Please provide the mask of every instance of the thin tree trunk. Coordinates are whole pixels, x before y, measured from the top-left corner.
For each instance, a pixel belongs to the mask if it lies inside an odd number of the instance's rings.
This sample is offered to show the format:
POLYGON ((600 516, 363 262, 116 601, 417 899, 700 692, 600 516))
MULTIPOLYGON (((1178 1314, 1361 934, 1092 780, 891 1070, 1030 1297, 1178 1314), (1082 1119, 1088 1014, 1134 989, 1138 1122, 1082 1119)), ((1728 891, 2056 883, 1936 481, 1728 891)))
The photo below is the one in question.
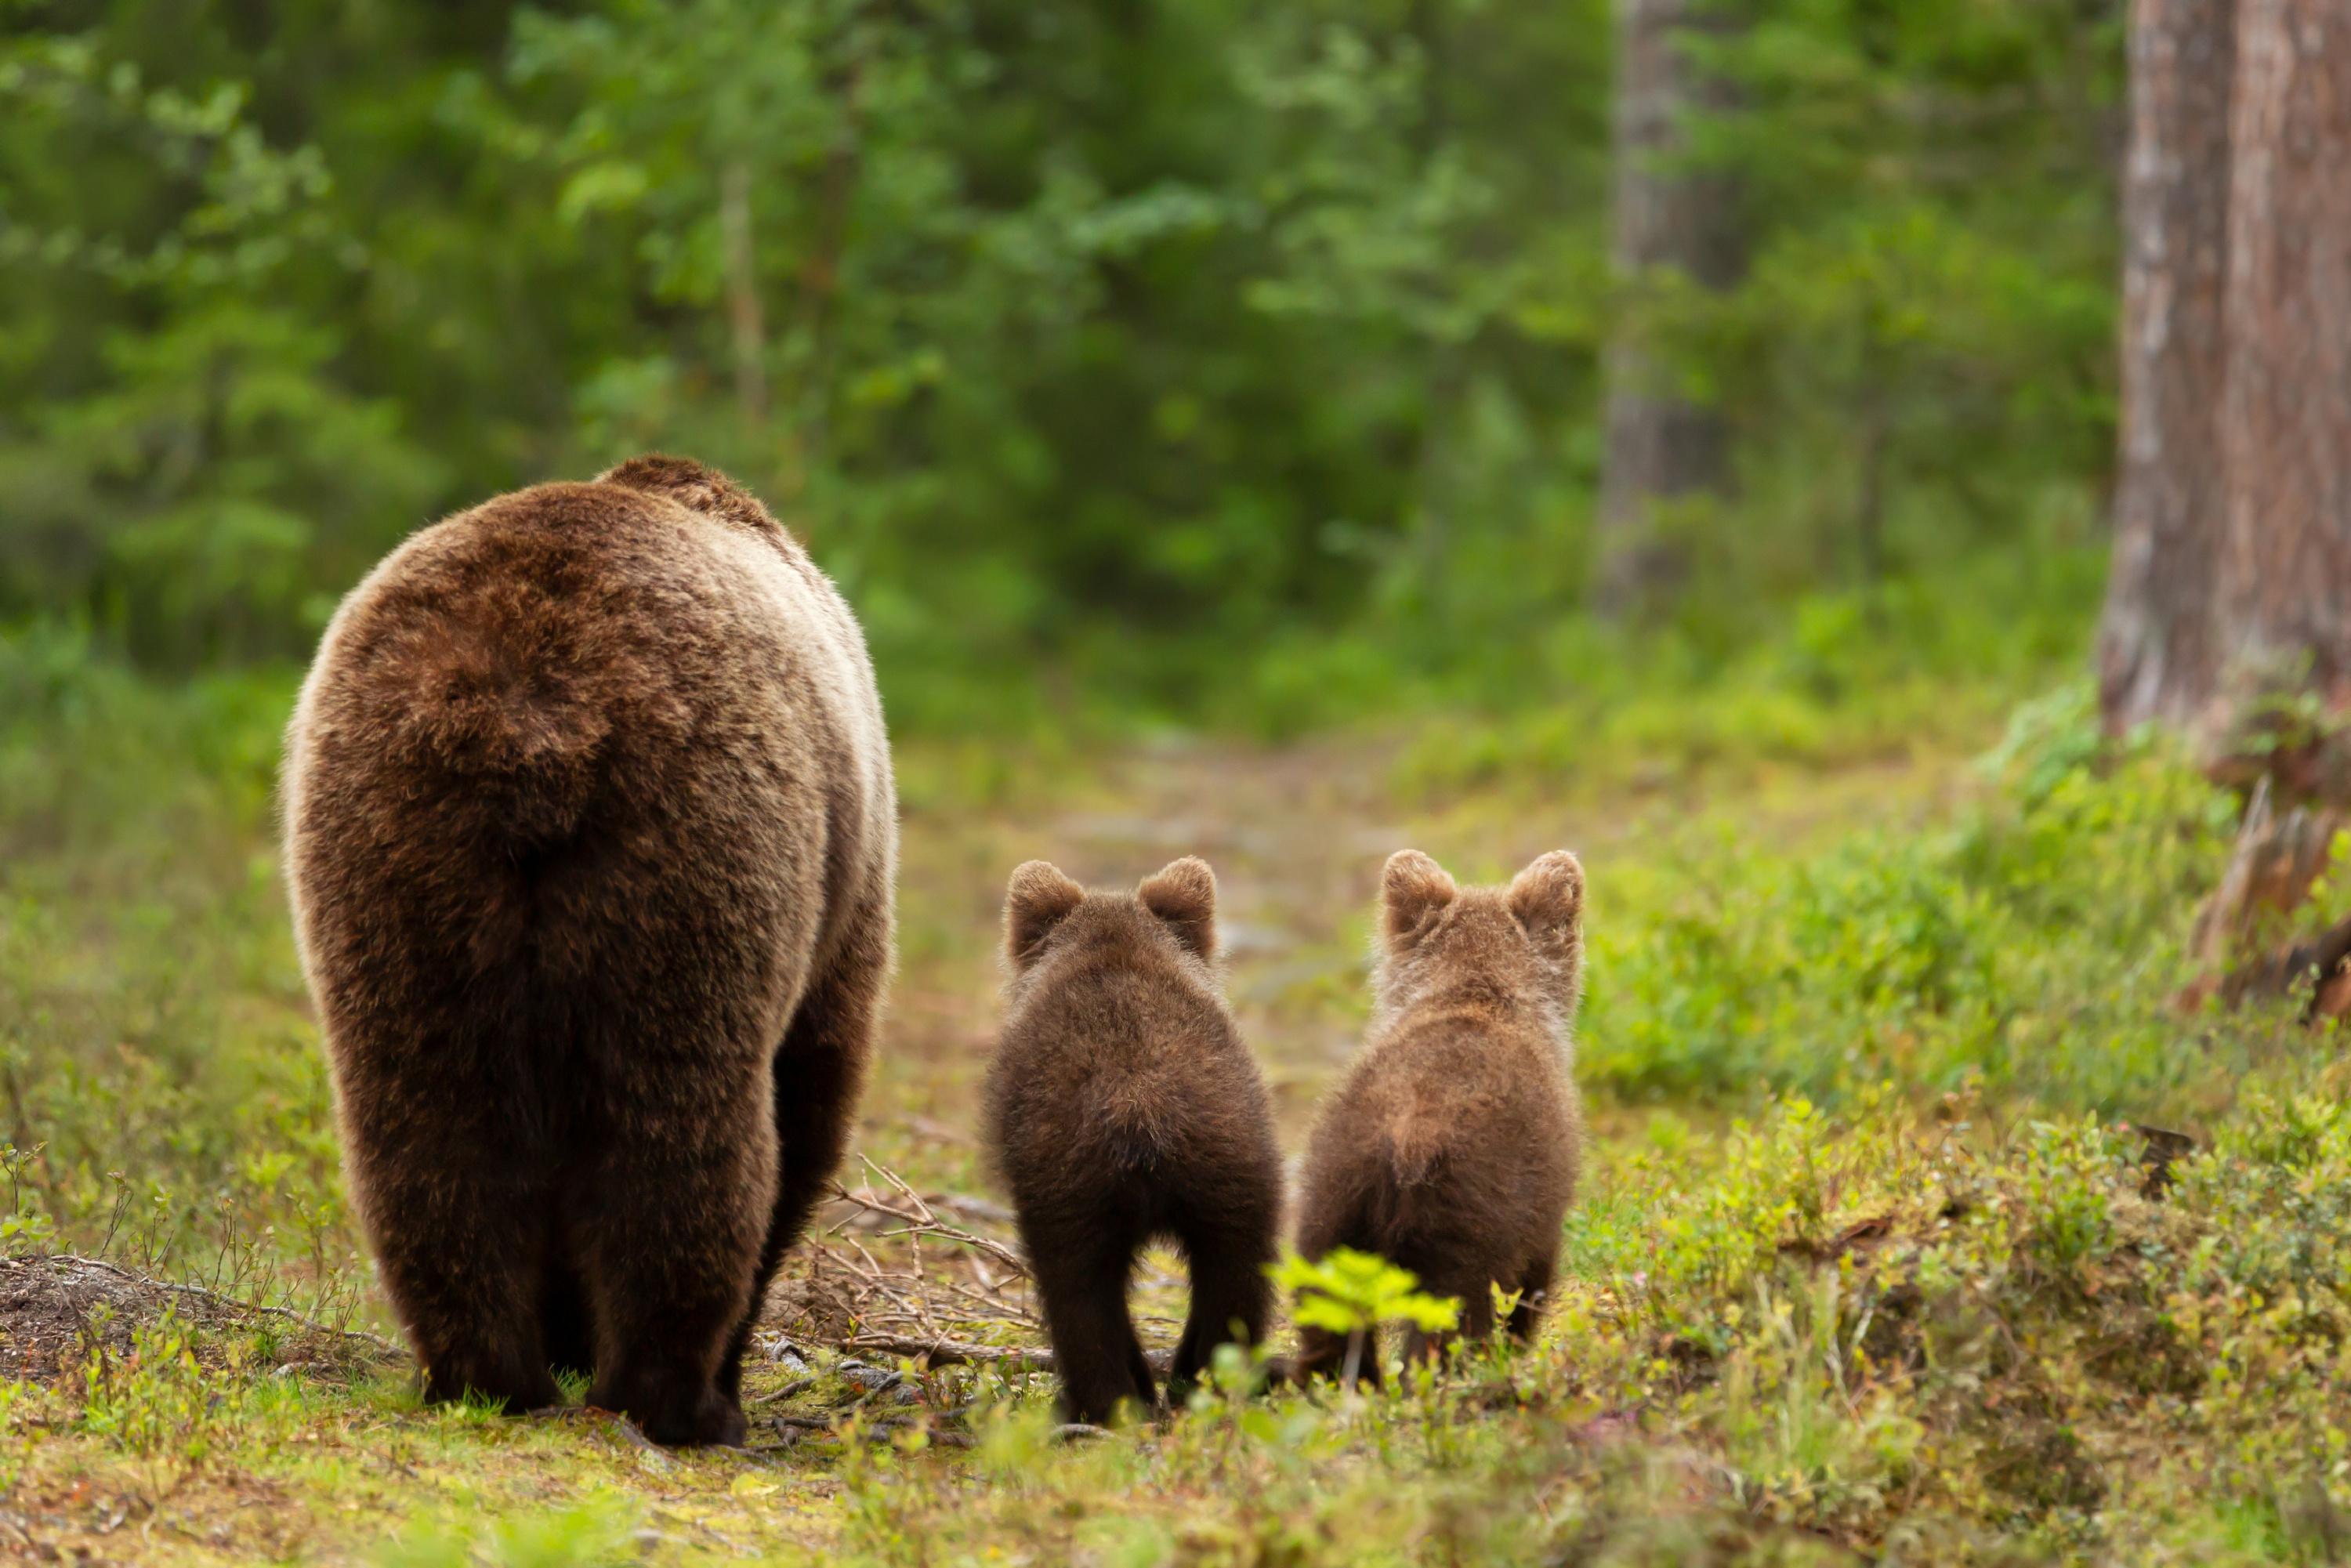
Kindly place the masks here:
POLYGON ((2229 256, 2230 110, 2235 57, 2236 0, 2133 0, 2130 39, 2131 123, 2123 178, 2124 283, 2118 470, 2114 517, 2114 559, 2098 651, 2101 706, 2108 728, 2118 733, 2150 719, 2185 726, 2210 697, 2215 681, 2212 598, 2228 504, 2220 420, 2227 357, 2224 303, 2229 256))
POLYGON ((720 218, 737 397, 747 421, 754 426, 765 424, 768 413, 764 311, 758 284, 751 206, 751 173, 747 163, 737 159, 726 164, 721 173, 720 218))
MULTIPOLYGON (((1712 0, 1619 0, 1613 261, 1621 276, 1635 284, 1662 271, 1677 272, 1706 289, 1735 287, 1746 268, 1745 237, 1734 181, 1677 166, 1687 151, 1686 122, 1692 113, 1729 107, 1729 86, 1699 71, 1686 47, 1690 34, 1729 27, 1728 7, 1712 0)), ((1724 489, 1729 480, 1729 438, 1720 414, 1683 396, 1639 324, 1644 311, 1630 310, 1607 351, 1605 438, 1593 601, 1603 613, 1639 617, 1663 605, 1687 569, 1680 550, 1659 522, 1660 503, 1724 489)))
POLYGON ((2229 356, 2221 431, 2230 496, 2219 579, 2222 695, 2237 703, 2255 688, 2314 692, 2337 713, 2351 706, 2351 8, 2341 0, 2240 0, 2228 286, 2229 356))
POLYGON ((1855 538, 1860 579, 1868 615, 1874 624, 1884 612, 1880 591, 1886 577, 1885 519, 1890 430, 1885 395, 1877 391, 1882 384, 1874 374, 1865 381, 1865 392, 1878 392, 1856 414, 1861 434, 1861 474, 1855 517, 1855 538))
MULTIPOLYGON (((1414 492, 1417 511, 1416 528, 1421 591, 1425 601, 1449 613, 1446 588, 1453 553, 1452 514, 1456 500, 1453 455, 1468 369, 1468 345, 1444 339, 1428 340, 1423 350, 1423 414, 1415 465, 1414 492)), ((1419 172, 1425 178, 1432 170, 1452 126, 1447 99, 1448 39, 1442 23, 1440 0, 1414 0, 1406 16, 1405 34, 1418 47, 1421 67, 1421 111, 1410 143, 1419 172)))

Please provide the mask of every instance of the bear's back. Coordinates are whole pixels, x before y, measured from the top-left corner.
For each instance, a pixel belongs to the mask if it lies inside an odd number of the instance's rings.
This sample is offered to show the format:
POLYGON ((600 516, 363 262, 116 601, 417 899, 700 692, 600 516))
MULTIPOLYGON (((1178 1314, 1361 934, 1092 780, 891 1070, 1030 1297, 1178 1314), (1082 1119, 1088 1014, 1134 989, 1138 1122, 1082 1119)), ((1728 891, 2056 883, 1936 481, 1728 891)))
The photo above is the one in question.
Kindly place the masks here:
POLYGON ((893 876, 896 833, 886 738, 862 635, 838 594, 779 527, 694 508, 663 494, 603 482, 541 486, 495 499, 413 536, 352 591, 329 628, 290 729, 285 773, 288 866, 305 963, 330 1022, 339 1007, 436 1006, 453 1012, 506 994, 541 1015, 550 996, 646 1019, 681 987, 726 996, 753 1034, 779 1020, 849 903, 893 876))

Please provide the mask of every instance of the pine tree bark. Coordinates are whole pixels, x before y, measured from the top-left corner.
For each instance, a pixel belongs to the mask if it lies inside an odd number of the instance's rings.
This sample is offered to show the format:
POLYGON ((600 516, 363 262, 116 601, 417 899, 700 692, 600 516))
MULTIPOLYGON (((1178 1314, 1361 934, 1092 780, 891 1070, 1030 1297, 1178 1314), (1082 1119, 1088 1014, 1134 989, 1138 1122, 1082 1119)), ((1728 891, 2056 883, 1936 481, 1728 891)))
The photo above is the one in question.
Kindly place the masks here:
POLYGON ((2221 424, 2229 497, 2218 583, 2221 697, 2236 704, 2255 690, 2314 693, 2333 713, 2351 709, 2351 8, 2341 0, 2240 0, 2226 308, 2229 343, 2221 424))
POLYGON ((2109 730, 2119 732, 2150 720, 2186 727, 2210 695, 2215 683, 2213 593, 2228 506, 2219 390, 2225 382, 2231 168, 2230 120, 2235 59, 2236 0, 2133 0, 2130 19, 2130 128, 2123 191, 2124 259, 2120 422, 2113 564, 2098 651, 2101 706, 2109 730))
POLYGON ((752 176, 747 163, 736 159, 722 169, 719 213, 737 400, 747 423, 756 429, 766 424, 768 406, 766 370, 766 330, 763 305, 758 283, 754 231, 751 209, 752 176))
MULTIPOLYGON (((1618 274, 1634 283, 1668 270, 1714 291, 1734 287, 1746 270, 1745 234, 1734 180, 1683 167, 1689 115, 1730 105, 1729 85, 1701 71, 1686 47, 1692 35, 1724 30, 1734 24, 1722 0, 1619 0, 1613 254, 1618 274)), ((1662 606, 1684 576, 1687 561, 1659 523, 1660 503, 1726 488, 1729 475, 1728 433, 1720 414, 1683 396, 1642 329, 1638 309, 1628 312, 1606 355, 1605 441, 1593 599, 1603 614, 1640 617, 1662 606)))

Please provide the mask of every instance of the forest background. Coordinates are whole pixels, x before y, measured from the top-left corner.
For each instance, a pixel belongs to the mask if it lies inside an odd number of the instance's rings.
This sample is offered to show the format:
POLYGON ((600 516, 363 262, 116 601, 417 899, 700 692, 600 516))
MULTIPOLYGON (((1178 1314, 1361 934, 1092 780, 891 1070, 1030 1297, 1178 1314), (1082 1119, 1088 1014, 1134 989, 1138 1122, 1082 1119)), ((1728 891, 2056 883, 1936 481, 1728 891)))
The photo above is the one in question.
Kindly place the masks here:
MULTIPOLYGON (((303 658, 342 589, 422 522, 493 493, 664 446, 729 467, 794 521, 861 611, 901 732, 1192 725, 1278 735, 1414 709, 1553 710, 1728 681, 1812 697, 1928 674, 1977 684, 2080 655, 2103 573, 2114 441, 2124 27, 2116 0, 1801 0, 1746 26, 1688 35, 1689 83, 1667 83, 1672 146, 1611 151, 1614 26, 1607 5, 1325 1, 1292 5, 725 0, 573 6, 126 3, 12 5, 0 91, 0 620, 162 674, 303 658), (1679 553, 1664 591, 1622 592, 1597 522, 1610 435, 1604 361, 1631 340, 1642 392, 1699 410, 1707 448, 1656 481, 1653 524, 1679 553), (1703 188, 1723 266, 1637 277, 1610 264, 1616 180, 1703 188)), ((1651 5, 1659 36, 1708 8, 1651 5)))

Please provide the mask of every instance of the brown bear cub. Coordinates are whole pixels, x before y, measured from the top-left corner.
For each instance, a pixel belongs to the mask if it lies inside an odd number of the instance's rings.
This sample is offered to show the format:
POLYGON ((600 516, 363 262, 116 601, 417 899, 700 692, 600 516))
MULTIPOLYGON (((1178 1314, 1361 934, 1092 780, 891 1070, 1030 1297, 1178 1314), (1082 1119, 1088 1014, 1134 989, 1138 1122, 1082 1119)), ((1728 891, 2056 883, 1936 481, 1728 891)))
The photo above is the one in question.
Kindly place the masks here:
MULTIPOLYGON (((1562 1220, 1576 1185, 1582 1129, 1567 1034, 1580 998, 1583 873, 1573 854, 1555 851, 1535 861, 1505 889, 1462 889, 1426 854, 1405 850, 1386 862, 1381 905, 1375 1015, 1367 1044, 1321 1112, 1305 1167, 1297 1248, 1311 1260, 1340 1246, 1382 1256, 1417 1275, 1426 1293, 1460 1298, 1460 1333, 1479 1340, 1492 1332, 1494 1286, 1521 1294, 1508 1328, 1530 1338, 1553 1279, 1562 1220)), ((1300 1374, 1331 1373, 1348 1350, 1343 1338, 1310 1328, 1301 1333, 1300 1374)), ((1408 1362, 1428 1354, 1431 1339, 1413 1330, 1405 1347, 1408 1362)), ((1364 1346, 1363 1370, 1377 1379, 1376 1344, 1364 1346)))
POLYGON ((799 544, 739 486, 693 462, 648 455, 585 484, 549 484, 492 500, 413 536, 350 594, 329 628, 288 732, 285 780, 287 862, 299 943, 331 1061, 350 1184, 386 1290, 439 1401, 472 1391, 519 1409, 558 1401, 551 1366, 593 1373, 590 1402, 626 1414, 664 1444, 740 1441, 739 1366, 766 1285, 836 1165, 857 1099, 891 957, 896 829, 892 766, 874 681, 858 622, 799 544))
POLYGON ((1270 1315, 1282 1180, 1265 1085, 1228 1013, 1215 971, 1215 879, 1205 862, 1186 857, 1142 883, 1135 894, 1089 893, 1045 862, 1028 862, 1012 873, 1007 901, 1008 1017, 986 1086, 991 1149, 1009 1186, 1071 1419, 1104 1423, 1123 1399, 1154 1406, 1155 1380, 1127 1312, 1126 1296, 1136 1252, 1154 1237, 1171 1237, 1186 1254, 1193 1288, 1189 1316, 1169 1373, 1171 1396, 1196 1378, 1217 1343, 1260 1342, 1270 1315))

